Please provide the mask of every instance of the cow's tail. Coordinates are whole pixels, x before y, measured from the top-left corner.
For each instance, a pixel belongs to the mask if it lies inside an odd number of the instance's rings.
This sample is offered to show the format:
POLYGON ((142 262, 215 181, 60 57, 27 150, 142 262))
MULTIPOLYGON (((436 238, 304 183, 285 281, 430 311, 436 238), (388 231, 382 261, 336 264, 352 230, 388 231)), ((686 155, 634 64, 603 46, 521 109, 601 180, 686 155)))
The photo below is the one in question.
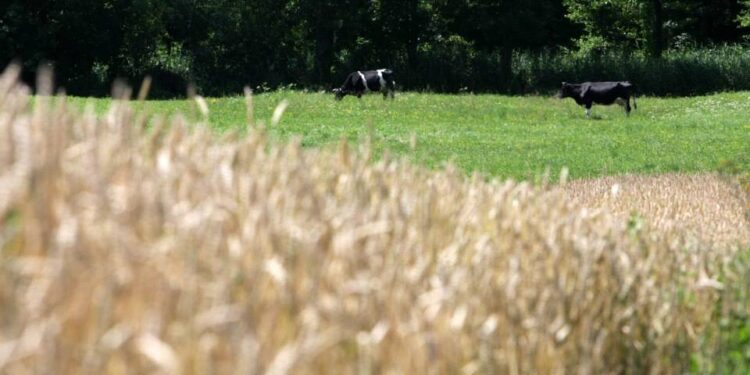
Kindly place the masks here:
POLYGON ((391 69, 382 69, 380 71, 383 78, 386 82, 387 94, 392 99, 394 99, 396 88, 396 83, 393 77, 394 73, 391 69))
POLYGON ((637 109, 636 94, 636 86, 631 84, 632 95, 633 101, 633 108, 636 109, 637 109))

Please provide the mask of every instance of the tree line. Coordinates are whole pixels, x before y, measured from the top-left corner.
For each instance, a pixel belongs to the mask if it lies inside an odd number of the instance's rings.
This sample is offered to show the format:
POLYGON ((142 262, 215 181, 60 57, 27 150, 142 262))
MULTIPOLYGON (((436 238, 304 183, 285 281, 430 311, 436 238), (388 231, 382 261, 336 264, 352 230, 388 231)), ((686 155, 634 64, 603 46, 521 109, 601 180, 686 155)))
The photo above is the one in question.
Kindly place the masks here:
POLYGON ((198 90, 207 95, 238 94, 246 84, 258 90, 286 87, 329 89, 341 82, 349 70, 389 67, 396 71, 400 88, 417 90, 523 92, 535 89, 531 79, 518 81, 518 65, 531 58, 559 54, 589 61, 610 55, 658 60, 671 51, 690 50, 726 44, 741 46, 750 41, 750 0, 336 0, 6 0, 0 7, 0 64, 21 60, 27 80, 32 81, 36 70, 41 64, 53 64, 58 83, 76 95, 106 95, 114 79, 123 79, 135 85, 147 74, 155 79, 155 96, 183 96, 187 82, 193 82, 198 90))

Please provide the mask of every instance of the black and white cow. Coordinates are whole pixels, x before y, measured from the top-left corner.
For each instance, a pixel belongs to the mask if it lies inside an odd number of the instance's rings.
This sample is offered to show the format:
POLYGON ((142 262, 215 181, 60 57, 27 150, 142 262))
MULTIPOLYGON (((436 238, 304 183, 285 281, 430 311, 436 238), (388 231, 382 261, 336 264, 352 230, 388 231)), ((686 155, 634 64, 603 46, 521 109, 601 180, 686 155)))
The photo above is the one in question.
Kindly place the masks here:
POLYGON ((347 95, 356 95, 359 99, 364 93, 371 92, 382 92, 384 100, 389 96, 393 100, 395 93, 395 82, 393 78, 393 71, 389 69, 379 69, 377 70, 357 71, 348 75, 341 87, 333 90, 336 99, 340 100, 347 95))
POLYGON ((559 95, 560 98, 564 98, 569 97, 574 99, 578 105, 586 106, 586 117, 589 117, 593 103, 608 105, 620 100, 624 101, 626 115, 629 115, 631 110, 629 97, 633 96, 633 106, 637 109, 635 90, 634 85, 627 81, 620 81, 618 82, 587 82, 576 84, 563 82, 559 95))

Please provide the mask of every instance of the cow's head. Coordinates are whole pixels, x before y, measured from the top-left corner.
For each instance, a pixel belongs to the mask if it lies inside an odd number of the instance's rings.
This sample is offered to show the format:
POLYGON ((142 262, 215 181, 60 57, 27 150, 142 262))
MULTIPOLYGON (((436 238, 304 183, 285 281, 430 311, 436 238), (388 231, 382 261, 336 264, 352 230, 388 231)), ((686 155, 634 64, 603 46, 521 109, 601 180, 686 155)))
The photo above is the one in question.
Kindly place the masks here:
POLYGON ((335 99, 338 100, 342 100, 345 95, 341 88, 335 88, 331 91, 335 94, 335 99))
POLYGON ((566 82, 562 82, 561 87, 561 88, 558 94, 558 98, 563 98, 570 97, 574 96, 574 86, 566 82))

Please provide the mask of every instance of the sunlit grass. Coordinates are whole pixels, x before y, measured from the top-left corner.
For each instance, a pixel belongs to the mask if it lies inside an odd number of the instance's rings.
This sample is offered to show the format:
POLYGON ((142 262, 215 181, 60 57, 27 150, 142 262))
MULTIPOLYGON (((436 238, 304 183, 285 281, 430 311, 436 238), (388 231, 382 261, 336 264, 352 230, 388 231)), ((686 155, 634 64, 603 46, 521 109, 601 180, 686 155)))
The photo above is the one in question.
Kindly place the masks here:
MULTIPOLYGON (((553 178, 564 167, 568 167, 572 178, 628 173, 698 172, 716 170, 722 160, 733 160, 750 149, 750 92, 728 93, 702 97, 665 99, 646 97, 638 99, 639 107, 628 119, 620 107, 595 106, 593 119, 585 119, 582 109, 569 100, 564 101, 549 97, 511 97, 492 95, 445 95, 400 92, 395 101, 383 101, 379 95, 361 99, 349 98, 337 103, 330 94, 281 91, 254 96, 256 118, 268 120, 275 106, 282 100, 289 100, 289 106, 280 124, 270 129, 271 138, 283 141, 298 136, 304 146, 317 147, 335 144, 342 138, 358 142, 372 135, 376 150, 402 155, 429 167, 438 167, 449 161, 468 172, 477 171, 495 176, 525 179, 537 176, 549 168, 553 178)), ((208 98, 210 126, 218 130, 242 129, 245 125, 245 103, 243 97, 208 98)), ((150 112, 169 113, 182 112, 200 118, 188 100, 171 101, 149 101, 142 105, 150 112)), ((75 103, 92 102, 102 112, 110 100, 74 98, 75 103)))

